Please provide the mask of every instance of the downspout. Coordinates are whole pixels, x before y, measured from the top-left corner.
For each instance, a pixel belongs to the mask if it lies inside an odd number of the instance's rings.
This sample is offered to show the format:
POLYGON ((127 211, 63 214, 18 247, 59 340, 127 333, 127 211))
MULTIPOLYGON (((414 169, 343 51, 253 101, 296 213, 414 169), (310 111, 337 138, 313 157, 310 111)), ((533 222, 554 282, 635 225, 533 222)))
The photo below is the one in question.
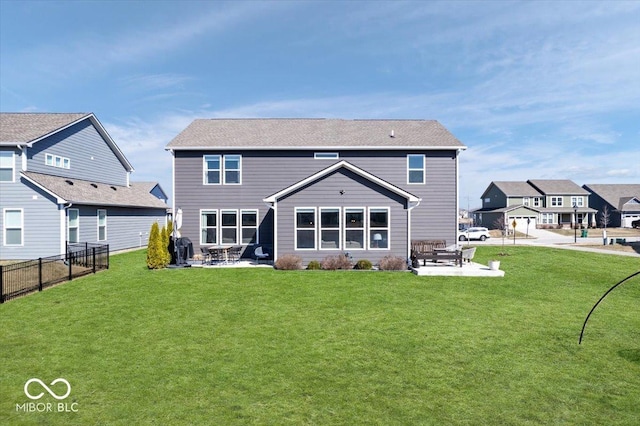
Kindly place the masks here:
POLYGON ((62 205, 60 219, 60 241, 61 253, 66 253, 66 246, 67 242, 66 233, 66 215, 67 210, 73 206, 73 202, 68 202, 62 205))

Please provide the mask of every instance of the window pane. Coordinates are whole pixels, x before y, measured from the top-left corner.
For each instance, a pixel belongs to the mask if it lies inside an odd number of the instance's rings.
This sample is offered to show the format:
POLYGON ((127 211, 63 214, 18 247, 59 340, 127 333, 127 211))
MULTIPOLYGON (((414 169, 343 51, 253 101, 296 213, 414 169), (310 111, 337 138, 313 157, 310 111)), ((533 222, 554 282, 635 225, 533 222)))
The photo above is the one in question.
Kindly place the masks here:
POLYGON ((218 171, 208 171, 206 175, 207 179, 206 183, 211 184, 219 184, 220 182, 220 172, 218 171))
POLYGON ((256 243, 256 234, 257 236, 256 228, 243 228, 242 231, 242 244, 252 244, 256 243))
POLYGON ((221 232, 222 233, 221 238, 222 236, 222 244, 235 244, 237 243, 236 236, 236 228, 223 228, 221 232))
POLYGON ((370 210, 370 227, 388 227, 388 211, 384 210, 370 210))
POLYGON ((228 170, 239 170, 240 168, 240 156, 236 155, 226 155, 225 158, 225 169, 228 170))
POLYGON ((411 170, 410 172, 409 170, 409 182, 412 183, 422 183, 424 179, 423 178, 423 171, 419 170, 413 171, 415 170, 411 170))
POLYGON ((201 219, 201 225, 204 227, 216 227, 217 225, 217 217, 216 213, 212 212, 208 213, 202 213, 201 219))
POLYGON ((315 228, 315 212, 312 210, 308 211, 302 210, 298 210, 296 214, 296 224, 297 228, 315 228))
POLYGON ((22 225, 22 212, 19 210, 6 210, 5 215, 5 228, 20 228, 22 225))
POLYGON ((6 240, 5 244, 8 245, 21 245, 22 243, 22 233, 21 229, 6 229, 6 240))
POLYGON ((350 248, 364 248, 364 230, 346 230, 345 235, 345 249, 350 248))
POLYGON ((345 214, 345 228, 362 228, 364 220, 364 212, 361 210, 347 210, 345 214))
POLYGON ((235 212, 222 212, 221 217, 222 226, 231 226, 235 227, 237 224, 237 213, 235 212))
POLYGON ((106 227, 102 226, 100 226, 98 230, 98 239, 99 241, 103 241, 106 240, 106 227))
POLYGON ((78 241, 78 229, 76 228, 70 228, 69 231, 69 242, 72 243, 77 243, 78 241))
POLYGON ((225 173, 225 183, 230 184, 235 184, 240 183, 240 175, 239 171, 232 171, 226 170, 225 173))
POLYGON ((0 168, 7 168, 12 169, 13 167, 13 152, 9 151, 0 151, 0 168))
POLYGON ((388 232, 385 230, 372 230, 370 233, 370 243, 372 248, 388 248, 388 232))
POLYGON ((45 161, 46 165, 53 166, 53 156, 49 154, 47 154, 45 158, 47 159, 45 161))
POLYGON ((257 226, 257 214, 253 212, 248 213, 244 212, 243 214, 242 212, 242 226, 257 226))
POLYGON ((322 230, 321 233, 321 248, 339 248, 339 244, 340 232, 339 230, 322 230))
POLYGON ((409 164, 408 162, 410 170, 411 169, 423 169, 424 163, 424 156, 420 155, 409 155, 408 158, 409 164))
POLYGON ((216 233, 216 229, 214 228, 203 228, 202 231, 201 239, 203 244, 217 244, 216 233))
POLYGON ((69 227, 77 227, 78 225, 78 210, 69 210, 68 214, 69 220, 69 227))
POLYGON ((297 248, 300 249, 311 248, 315 248, 314 235, 314 230, 297 230, 297 248))
POLYGON ((219 170, 220 168, 220 157, 218 156, 206 156, 205 159, 207 167, 207 169, 212 170, 219 170))
POLYGON ((321 228, 339 228, 339 210, 329 209, 323 209, 321 212, 321 228))
POLYGON ((7 182, 9 182, 13 180, 13 169, 9 169, 1 168, 0 171, 0 181, 7 182))

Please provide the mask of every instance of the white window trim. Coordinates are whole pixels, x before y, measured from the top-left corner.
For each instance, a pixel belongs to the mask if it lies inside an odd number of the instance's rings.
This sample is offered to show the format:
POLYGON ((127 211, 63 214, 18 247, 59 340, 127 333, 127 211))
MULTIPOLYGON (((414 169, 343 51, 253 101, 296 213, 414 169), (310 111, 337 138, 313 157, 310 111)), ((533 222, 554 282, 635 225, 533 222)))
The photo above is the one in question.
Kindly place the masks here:
POLYGON ((342 210, 340 207, 320 207, 318 216, 316 221, 319 229, 318 234, 318 249, 326 251, 329 250, 342 250, 343 245, 342 210), (323 210, 333 211, 338 210, 338 227, 336 228, 322 228, 322 214, 323 210), (322 230, 330 230, 334 231, 337 229, 338 233, 338 246, 330 248, 322 248, 322 230))
MULTIPOLYGON (((222 169, 223 185, 242 185, 242 163, 243 163, 241 154, 228 154, 222 156, 222 169), (238 183, 234 182, 228 183, 226 180, 226 156, 236 156, 239 158, 238 165, 238 183)), ((237 169, 229 169, 234 171, 237 169)))
POLYGON ((367 227, 367 231, 366 235, 368 238, 372 231, 378 230, 387 230, 387 247, 379 248, 372 247, 373 240, 372 242, 371 240, 367 246, 367 250, 380 251, 387 251, 391 250, 391 217, 390 215, 391 211, 390 207, 384 206, 378 207, 370 206, 367 210, 366 223, 367 227), (386 228, 376 227, 371 227, 371 223, 370 216, 372 210, 385 210, 387 213, 387 219, 388 223, 386 228))
POLYGON ((20 247, 24 246, 24 208, 3 208, 3 245, 9 247, 20 247), (6 213, 9 211, 20 211, 20 227, 21 235, 20 239, 21 243, 19 244, 7 244, 7 240, 6 231, 9 229, 16 229, 14 228, 7 228, 7 224, 6 213))
POLYGON ((307 251, 317 251, 318 227, 318 212, 316 207, 295 207, 294 210, 293 222, 294 230, 294 250, 307 251), (297 223, 297 216, 299 211, 310 211, 311 209, 314 213, 314 224, 313 228, 314 234, 313 239, 314 243, 314 247, 310 248, 298 248, 298 230, 311 230, 311 228, 298 228, 297 223))
POLYGON ((199 222, 199 238, 201 246, 208 246, 219 245, 219 223, 220 218, 219 213, 217 209, 200 209, 198 218, 199 222), (213 243, 209 242, 204 242, 202 238, 202 232, 203 228, 202 217, 203 213, 215 213, 216 217, 216 226, 214 227, 215 235, 216 242, 213 243))
POLYGON ((0 183, 10 183, 15 182, 15 171, 16 169, 15 152, 10 150, 2 150, 4 151, 0 151, 0 153, 8 153, 10 154, 11 162, 11 180, 7 181, 1 181, 0 183))
POLYGON ((239 243, 242 245, 246 245, 259 244, 259 232, 260 218, 258 209, 240 209, 239 226, 239 243), (242 215, 246 213, 252 213, 256 215, 256 223, 255 227, 256 235, 256 239, 255 243, 244 243, 242 240, 243 235, 242 234, 242 230, 245 228, 249 228, 253 229, 253 226, 242 226, 242 215))
POLYGON ((367 226, 368 220, 367 215, 367 211, 366 207, 360 206, 350 206, 348 207, 343 207, 343 215, 345 216, 345 220, 342 221, 344 230, 343 235, 343 246, 345 250, 352 251, 363 251, 367 250, 368 244, 368 235, 367 226), (363 217, 363 224, 361 228, 346 228, 346 215, 348 210, 358 210, 362 211, 363 217), (346 240, 347 234, 347 230, 361 230, 363 234, 363 245, 359 248, 347 247, 346 240))
POLYGON ((219 236, 218 240, 220 245, 239 245, 239 228, 240 224, 239 209, 219 209, 219 236), (231 229, 232 227, 235 231, 235 242, 231 243, 225 243, 222 241, 223 233, 223 229, 231 229), (236 218, 236 222, 234 227, 228 226, 223 225, 222 218, 223 214, 228 214, 230 213, 234 213, 236 218))
POLYGON ((216 154, 204 154, 203 157, 203 185, 222 185, 223 179, 223 174, 222 176, 223 168, 223 160, 222 155, 216 154), (218 183, 211 183, 207 182, 207 176, 209 170, 207 164, 207 157, 218 157, 220 166, 217 170, 219 175, 218 183))
POLYGON ((70 169, 70 160, 69 158, 56 155, 47 153, 45 155, 45 165, 53 167, 66 169, 70 169), (59 161, 59 166, 58 164, 59 161))
POLYGON ((97 217, 96 215, 97 223, 97 229, 96 240, 99 241, 106 241, 108 240, 107 233, 107 210, 105 209, 97 209, 97 217), (104 239, 100 240, 100 212, 104 212, 104 239))
POLYGON ((574 205, 578 207, 584 207, 584 197, 580 196, 572 196, 571 199, 572 208, 574 205))
POLYGON ((523 205, 525 206, 529 206, 530 204, 530 197, 523 197, 523 205))
POLYGON ((551 207, 563 207, 563 197, 561 196, 551 196, 551 207), (555 199, 556 203, 554 205, 554 201, 555 199), (558 200, 559 202, 559 203, 557 202, 558 200))
POLYGON ((412 185, 418 185, 426 183, 426 156, 423 154, 407 154, 407 184, 412 185), (410 157, 422 157, 422 168, 410 168, 409 163, 410 165, 410 157), (422 180, 419 182, 410 182, 410 171, 422 171, 422 180))
POLYGON ((315 152, 314 155, 314 159, 321 160, 330 160, 339 159, 339 153, 335 152, 315 152))
POLYGON ((533 206, 536 207, 540 207, 540 198, 538 197, 534 197, 533 200, 533 206))
POLYGON ((67 241, 71 243, 76 243, 80 242, 80 218, 79 209, 74 209, 70 208, 68 209, 67 210, 67 241), (69 236, 71 227, 70 224, 70 212, 72 211, 76 211, 77 213, 77 219, 78 223, 76 227, 77 231, 77 241, 73 242, 71 242, 69 236))

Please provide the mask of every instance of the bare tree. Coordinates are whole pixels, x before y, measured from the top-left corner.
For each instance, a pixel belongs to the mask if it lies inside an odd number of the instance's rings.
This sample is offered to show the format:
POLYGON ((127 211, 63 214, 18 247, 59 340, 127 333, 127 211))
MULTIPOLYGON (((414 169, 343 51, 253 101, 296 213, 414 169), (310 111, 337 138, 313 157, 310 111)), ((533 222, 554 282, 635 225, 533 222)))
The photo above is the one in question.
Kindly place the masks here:
POLYGON ((600 223, 602 227, 606 229, 608 224, 610 223, 610 213, 607 205, 605 205, 602 210, 601 212, 600 219, 600 223))

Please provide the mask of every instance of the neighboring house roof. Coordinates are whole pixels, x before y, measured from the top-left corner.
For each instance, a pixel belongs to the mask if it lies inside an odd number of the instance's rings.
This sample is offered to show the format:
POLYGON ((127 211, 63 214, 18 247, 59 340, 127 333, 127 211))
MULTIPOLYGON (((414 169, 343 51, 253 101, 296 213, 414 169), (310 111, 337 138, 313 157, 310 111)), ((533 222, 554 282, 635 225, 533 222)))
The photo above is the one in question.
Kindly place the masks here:
POLYGON ((32 172, 22 172, 21 175, 30 182, 57 198, 57 203, 71 203, 84 205, 112 206, 142 208, 156 208, 167 209, 167 205, 149 192, 156 185, 148 182, 139 183, 133 182, 129 187, 104 184, 78 179, 55 176, 32 172))
POLYGON ((528 180, 527 182, 532 185, 542 193, 546 195, 589 195, 589 192, 572 181, 570 180, 528 180))
POLYGON ((279 199, 286 195, 342 168, 349 170, 382 187, 407 199, 409 203, 409 209, 416 206, 420 203, 421 198, 399 188, 346 161, 340 161, 276 193, 271 195, 263 200, 263 202, 271 204, 275 203, 279 199))
MULTIPOLYGON (((622 211, 625 207, 624 205, 634 198, 640 202, 640 184, 586 184, 582 187, 597 195, 607 202, 611 206, 616 209, 622 211)), ((632 204, 626 207, 632 208, 632 204)))
POLYGON ((127 171, 134 171, 133 167, 93 113, 0 113, 0 146, 31 146, 41 140, 49 136, 65 129, 85 119, 89 119, 113 151, 116 156, 123 165, 127 171))
POLYGON ((529 184, 527 182, 519 181, 493 181, 485 191, 481 198, 484 198, 486 194, 493 185, 506 195, 508 197, 539 197, 543 195, 529 184))
POLYGON ((540 208, 535 208, 530 206, 526 206, 522 204, 518 204, 520 205, 515 205, 511 206, 492 209, 493 208, 481 208, 473 211, 473 213, 507 213, 519 209, 523 208, 531 211, 536 214, 543 210, 540 208))
POLYGON ((387 149, 403 149, 407 148, 426 149, 465 149, 467 148, 436 120, 354 120, 332 119, 196 119, 167 145, 167 149, 178 150, 190 150, 220 148, 229 149, 387 149))

